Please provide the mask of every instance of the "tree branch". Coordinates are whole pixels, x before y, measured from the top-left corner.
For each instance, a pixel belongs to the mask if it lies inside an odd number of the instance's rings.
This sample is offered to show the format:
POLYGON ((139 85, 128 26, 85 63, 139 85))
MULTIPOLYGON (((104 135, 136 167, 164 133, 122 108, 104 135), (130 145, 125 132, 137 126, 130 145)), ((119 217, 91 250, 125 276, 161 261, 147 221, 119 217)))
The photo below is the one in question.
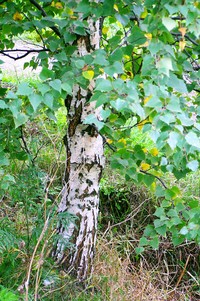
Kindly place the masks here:
POLYGON ((160 182, 165 189, 169 189, 168 188, 162 179, 157 176, 150 173, 146 171, 140 169, 140 172, 149 176, 153 176, 155 178, 159 181, 160 181, 160 182))
MULTIPOLYGON (((186 34, 184 37, 196 46, 200 45, 196 42, 196 41, 191 38, 186 34)), ((171 34, 176 37, 182 37, 182 34, 180 33, 176 33, 172 32, 171 34)))
POLYGON ((16 49, 4 50, 0 50, 0 54, 2 54, 14 60, 18 60, 23 58, 27 56, 27 55, 31 53, 36 52, 50 51, 50 49, 46 48, 42 49, 30 49, 32 50, 25 49, 27 50, 23 49, 16 49), (11 52, 25 52, 25 53, 19 56, 15 57, 9 54, 11 52))
MULTIPOLYGON (((37 1, 33 0, 29 0, 30 2, 31 3, 40 11, 43 17, 47 17, 47 15, 44 9, 43 8, 37 1)), ((50 27, 58 37, 59 35, 60 39, 62 36, 59 30, 56 26, 50 26, 50 27)))

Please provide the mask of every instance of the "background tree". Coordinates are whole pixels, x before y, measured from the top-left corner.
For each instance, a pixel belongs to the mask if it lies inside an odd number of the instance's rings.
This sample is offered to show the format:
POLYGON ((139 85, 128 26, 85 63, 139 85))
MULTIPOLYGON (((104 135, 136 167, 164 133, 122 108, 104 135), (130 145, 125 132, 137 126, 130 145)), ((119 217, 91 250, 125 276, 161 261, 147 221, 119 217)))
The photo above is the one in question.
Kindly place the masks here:
POLYGON ((64 98, 67 109, 68 128, 65 142, 67 153, 66 168, 62 198, 58 211, 62 213, 68 212, 77 215, 76 223, 67 224, 63 217, 58 228, 60 235, 54 255, 61 262, 81 280, 87 278, 91 271, 95 245, 97 224, 99 195, 99 182, 103 165, 103 144, 109 146, 114 152, 110 159, 112 167, 123 171, 127 179, 132 179, 137 183, 144 183, 154 189, 157 196, 164 197, 161 207, 156 210, 154 225, 147 228, 137 251, 142 252, 144 246, 149 244, 154 248, 158 248, 160 235, 165 236, 168 230, 171 234, 175 246, 185 239, 199 241, 200 214, 198 202, 192 202, 188 205, 181 202, 181 193, 177 187, 168 188, 162 178, 165 172, 173 173, 177 179, 199 168, 199 114, 198 102, 199 52, 199 3, 191 1, 153 1, 149 0, 132 2, 128 0, 120 1, 44 1, 1 1, 0 12, 1 41, 0 46, 2 54, 18 60, 32 52, 37 55, 23 67, 30 66, 34 68, 41 65, 40 84, 35 87, 22 82, 15 92, 1 87, 1 122, 4 133, 2 137, 2 165, 7 164, 9 155, 16 152, 19 145, 8 146, 6 132, 12 127, 12 134, 20 138, 20 127, 43 110, 48 116, 52 116, 64 98), (25 32, 35 32, 40 42, 38 47, 23 50, 17 58, 13 55, 18 49, 14 49, 15 39, 25 32), (144 132, 148 132, 155 144, 149 153, 138 144, 134 145, 130 138, 131 131, 137 126, 144 132), (66 250, 65 240, 73 242, 73 248, 66 250))

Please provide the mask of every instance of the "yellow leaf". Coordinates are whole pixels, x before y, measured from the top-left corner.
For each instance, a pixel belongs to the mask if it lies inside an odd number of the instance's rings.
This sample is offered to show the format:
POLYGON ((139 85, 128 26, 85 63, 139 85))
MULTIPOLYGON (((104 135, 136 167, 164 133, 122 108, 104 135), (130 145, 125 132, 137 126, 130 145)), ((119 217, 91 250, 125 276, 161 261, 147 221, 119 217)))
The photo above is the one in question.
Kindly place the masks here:
POLYGON ((144 153, 148 153, 148 152, 147 148, 144 148, 142 149, 144 153))
POLYGON ((72 9, 68 8, 67 7, 66 11, 68 15, 73 16, 74 12, 72 9))
POLYGON ((120 76, 121 79, 125 81, 127 79, 127 75, 123 74, 120 76))
POLYGON ((21 21, 23 18, 22 14, 21 14, 18 12, 16 12, 13 16, 13 20, 17 21, 21 21))
POLYGON ((113 6, 116 11, 119 12, 119 11, 118 7, 115 3, 114 6, 113 6))
POLYGON ((105 141, 109 144, 112 144, 113 142, 113 140, 109 139, 108 139, 105 141))
POLYGON ((104 26, 102 29, 102 33, 105 35, 108 33, 109 29, 109 27, 104 26))
POLYGON ((152 38, 152 34, 150 33, 146 33, 145 36, 148 40, 151 40, 152 38))
POLYGON ((151 124, 153 120, 153 116, 150 115, 149 117, 149 121, 151 124))
POLYGON ((150 186, 150 190, 153 192, 155 192, 156 187, 156 183, 154 181, 150 186))
POLYGON ((182 36, 184 39, 184 37, 186 33, 187 28, 183 27, 182 27, 178 29, 179 31, 179 33, 180 31, 182 36))
POLYGON ((130 60, 131 57, 129 55, 125 55, 123 56, 126 60, 130 60))
POLYGON ((144 12, 141 13, 140 18, 142 18, 142 19, 146 17, 148 14, 148 12, 146 8, 145 7, 144 12))
POLYGON ((148 122, 148 120, 144 120, 140 122, 137 126, 139 130, 143 130, 142 129, 144 125, 144 124, 148 122))
POLYGON ((70 19, 76 20, 77 18, 78 20, 78 17, 73 15, 69 17, 71 18, 70 19))
POLYGON ((152 95, 150 95, 144 99, 144 104, 146 104, 152 97, 152 95))
POLYGON ((140 46, 142 47, 148 47, 149 45, 149 41, 146 41, 145 43, 140 46))
POLYGON ((123 143, 125 146, 126 144, 126 140, 124 138, 120 138, 122 139, 118 140, 119 144, 120 142, 123 143))
POLYGON ((86 70, 88 71, 83 71, 82 73, 83 77, 89 80, 92 80, 94 76, 94 71, 92 70, 86 70))
POLYGON ((56 1, 55 6, 57 9, 62 9, 63 7, 62 3, 61 2, 57 2, 56 1))
POLYGON ((158 149, 156 148, 152 148, 150 151, 150 152, 152 155, 153 156, 157 156, 159 153, 158 149))
POLYGON ((183 51, 186 45, 186 41, 184 40, 180 40, 179 43, 179 50, 182 51, 183 51))
POLYGON ((141 165, 140 166, 141 170, 145 171, 149 170, 151 166, 147 163, 141 163, 141 165))

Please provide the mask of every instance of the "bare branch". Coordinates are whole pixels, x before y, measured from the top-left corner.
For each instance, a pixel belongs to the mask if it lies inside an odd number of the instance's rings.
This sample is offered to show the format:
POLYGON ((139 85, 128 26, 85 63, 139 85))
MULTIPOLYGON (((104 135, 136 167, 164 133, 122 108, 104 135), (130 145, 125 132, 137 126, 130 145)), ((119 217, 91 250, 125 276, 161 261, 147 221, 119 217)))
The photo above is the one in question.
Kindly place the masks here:
POLYGON ((153 176, 155 178, 159 181, 160 181, 160 182, 165 189, 169 189, 168 188, 164 182, 161 178, 146 171, 140 169, 140 172, 149 176, 153 176))
POLYGON ((21 59, 25 57, 31 53, 35 52, 37 53, 45 51, 50 51, 50 49, 46 48, 42 48, 44 49, 30 49, 32 50, 26 49, 27 50, 23 49, 16 49, 0 50, 0 53, 16 61, 17 60, 21 59), (14 53, 15 52, 23 52, 25 53, 16 57, 9 54, 10 52, 14 53))
MULTIPOLYGON (((41 13, 43 17, 47 17, 47 15, 45 11, 41 5, 36 1, 34 0, 30 0, 30 4, 31 2, 41 13)), ((61 38, 62 36, 59 30, 56 26, 50 26, 50 27, 54 32, 58 36, 61 38)))
MULTIPOLYGON (((186 34, 184 37, 196 46, 200 45, 194 40, 186 34)), ((180 33, 176 33, 172 32, 171 34, 176 37, 182 37, 182 34, 180 33)))

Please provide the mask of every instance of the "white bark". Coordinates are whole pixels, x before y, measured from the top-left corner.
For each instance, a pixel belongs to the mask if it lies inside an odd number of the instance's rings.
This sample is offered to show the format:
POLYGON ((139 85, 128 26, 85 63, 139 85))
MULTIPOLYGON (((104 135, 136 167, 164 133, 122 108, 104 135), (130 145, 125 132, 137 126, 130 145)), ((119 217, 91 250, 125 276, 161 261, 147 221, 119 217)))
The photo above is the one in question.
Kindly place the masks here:
MULTIPOLYGON (((87 278, 91 273, 92 265, 95 249, 97 226, 99 199, 99 183, 104 162, 103 149, 103 141, 102 137, 93 126, 83 124, 83 120, 91 113, 99 116, 99 109, 95 109, 95 104, 87 102, 88 95, 91 95, 91 90, 95 82, 89 84, 88 90, 85 90, 76 85, 74 86, 73 95, 68 97, 66 101, 66 105, 68 110, 68 126, 66 143, 67 157, 66 168, 65 185, 63 189, 62 199, 59 207, 58 212, 63 212, 67 211, 72 214, 78 217, 76 225, 72 222, 66 230, 63 225, 60 225, 59 232, 66 241, 74 243, 74 247, 66 251, 61 241, 57 243, 57 248, 55 253, 58 261, 64 264, 68 271, 73 272, 77 277, 81 281, 87 278)), ((77 41, 78 48, 77 55, 82 56, 91 52, 99 47, 99 22, 93 23, 93 21, 89 20, 90 35, 89 48, 88 44, 88 37, 80 37, 77 41)))

